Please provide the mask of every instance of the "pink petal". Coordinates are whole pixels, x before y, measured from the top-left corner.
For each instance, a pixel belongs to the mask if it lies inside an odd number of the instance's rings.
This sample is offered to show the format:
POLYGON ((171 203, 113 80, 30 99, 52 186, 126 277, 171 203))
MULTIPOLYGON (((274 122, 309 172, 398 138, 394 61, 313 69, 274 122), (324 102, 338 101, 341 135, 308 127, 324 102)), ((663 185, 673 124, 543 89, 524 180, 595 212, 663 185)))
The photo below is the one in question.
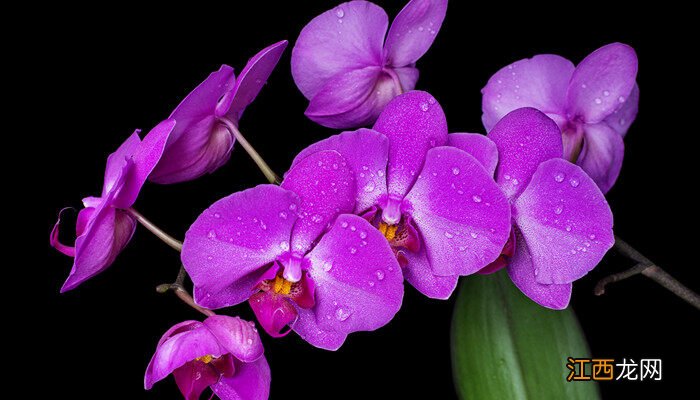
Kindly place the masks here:
POLYGON ((250 59, 239 75, 232 92, 234 93, 229 107, 225 108, 233 120, 239 121, 246 107, 255 99, 273 71, 287 46, 288 42, 284 40, 269 46, 262 50, 250 59))
POLYGON ((133 167, 134 162, 133 157, 141 142, 139 135, 140 130, 136 130, 121 144, 117 150, 109 155, 106 164, 102 193, 101 197, 106 197, 109 192, 117 192, 121 190, 127 180, 129 175, 133 173, 129 170, 133 167), (119 184, 116 183, 119 179, 119 184), (129 166, 127 169, 127 163, 129 166))
POLYGON ((219 379, 220 375, 211 365, 196 361, 191 361, 173 371, 173 376, 178 387, 185 400, 199 400, 202 393, 211 385, 215 384, 219 379))
POLYGON ((578 158, 577 163, 596 183, 604 194, 611 189, 619 175, 622 165, 624 154, 624 144, 622 136, 604 123, 600 123, 593 125, 585 125, 584 144, 581 153, 578 158))
POLYGON ((309 272, 315 283, 315 307, 306 312, 300 312, 300 316, 293 328, 299 335, 313 345, 322 348, 333 350, 339 347, 347 334, 358 331, 372 331, 388 323, 400 308, 403 295, 403 279, 400 267, 388 243, 381 233, 361 217, 346 214, 338 217, 330 231, 323 236, 319 243, 307 256, 311 263, 309 272), (316 321, 307 321, 311 317, 316 321))
POLYGON ((387 173, 389 194, 404 196, 413 184, 424 162, 426 153, 431 147, 442 146, 447 142, 447 123, 443 110, 437 101, 429 93, 420 91, 412 91, 399 96, 392 100, 386 107, 379 117, 373 129, 383 134, 389 138, 389 165, 387 173))
POLYGON ((360 69, 356 69, 341 73, 333 77, 312 99, 305 113, 310 119, 324 126, 334 128, 349 128, 368 125, 374 122, 387 103, 400 92, 391 77, 382 71, 380 67, 373 66, 360 69))
POLYGON ((309 250, 319 236, 339 214, 351 212, 354 210, 356 189, 353 170, 348 166, 346 160, 336 151, 328 150, 315 153, 298 162, 286 175, 281 187, 297 194, 300 199, 300 205, 298 210, 300 218, 294 227, 292 235, 292 250, 302 254, 309 250))
POLYGON ((387 64, 396 67, 401 67, 413 64, 426 53, 432 44, 440 28, 445 17, 447 6, 447 0, 410 0, 393 21, 386 39, 385 48, 387 64))
POLYGON ((299 203, 298 197, 294 193, 273 185, 260 185, 254 188, 235 193, 216 202, 201 214, 186 233, 181 256, 184 265, 195 286, 195 297, 198 303, 205 307, 211 307, 237 304, 246 300, 253 293, 255 282, 264 271, 262 267, 272 262, 279 256, 289 249, 292 228, 297 219, 296 213, 299 203))
POLYGON ((218 398, 222 400, 267 400, 269 396, 271 377, 270 368, 264 356, 255 361, 250 363, 236 363, 236 371, 232 377, 222 377, 219 382, 211 386, 212 389, 218 398))
POLYGON ((510 227, 510 206, 507 200, 491 176, 474 157, 463 151, 450 147, 442 147, 429 150, 425 165, 415 185, 406 198, 413 206, 413 218, 425 242, 425 246, 433 273, 440 276, 467 275, 478 271, 496 259, 500 254, 509 237, 510 227))
POLYGON ((403 92, 414 90, 417 81, 419 77, 419 72, 417 68, 411 67, 403 67, 399 68, 394 68, 392 69, 399 79, 401 84, 403 92))
POLYGON ((540 305, 548 308, 560 310, 566 308, 570 300, 572 289, 572 283, 558 284, 544 284, 540 283, 536 280, 535 269, 528 248, 519 232, 515 234, 517 238, 515 252, 507 269, 508 274, 515 285, 528 297, 540 305))
MULTIPOLYGON (((62 209, 59 213, 58 218, 50 234, 50 245, 65 255, 71 257, 75 257, 75 247, 62 244, 59 240, 59 234, 61 219, 63 212, 71 208, 69 207, 62 209)), ((86 208, 82 210, 87 210, 86 208)), ((94 210, 93 208, 89 210, 94 210)))
POLYGON ((623 106, 634 88, 638 65, 637 57, 633 48, 625 44, 619 43, 612 43, 598 49, 586 57, 576 68, 571 80, 567 95, 569 107, 568 111, 570 119, 580 118, 585 122, 591 124, 599 122, 623 106))
POLYGON ((371 66, 382 67, 382 50, 384 37, 388 24, 388 18, 384 10, 375 4, 364 1, 352 1, 340 5, 316 17, 304 27, 293 48, 291 62, 294 81, 307 99, 313 99, 329 81, 334 77, 346 72, 371 66))
POLYGON ((523 239, 526 243, 534 265, 537 282, 545 284, 560 284, 569 283, 583 276, 595 267, 614 243, 612 214, 605 198, 596 185, 579 167, 561 159, 552 159, 541 164, 533 176, 531 182, 522 194, 514 203, 515 221, 522 233, 523 239))
POLYGON ((529 182, 532 175, 541 163, 552 158, 561 158, 563 154, 563 149, 561 133, 555 122, 538 110, 531 108, 522 108, 511 112, 507 115, 489 132, 488 137, 496 144, 499 155, 499 162, 496 174, 496 180, 508 197, 512 198, 523 191, 529 182))
POLYGON ((124 209, 131 207, 135 202, 142 187, 161 158, 167 141, 171 132, 176 124, 175 120, 167 119, 156 126, 144 137, 143 141, 138 140, 138 145, 132 150, 133 160, 133 166, 129 171, 123 186, 115 200, 115 206, 124 209))
POLYGON ((386 173, 389 143, 385 136, 375 131, 363 128, 356 131, 342 133, 311 145, 299 153, 295 158, 292 164, 292 168, 305 158, 317 152, 325 150, 334 150, 340 153, 354 172, 357 190, 354 213, 360 213, 374 205, 380 196, 386 193, 386 173))
POLYGON ((493 176, 495 172, 498 161, 498 151, 494 142, 484 135, 472 133, 453 133, 448 135, 447 145, 455 147, 468 153, 478 160, 483 167, 493 176))
POLYGON ((263 346, 259 336, 253 324, 238 317, 232 317, 221 315, 215 315, 205 319, 204 324, 214 336, 225 351, 233 356, 237 359, 246 362, 251 362, 260 358, 263 354, 263 346))
POLYGON ((430 298, 444 300, 449 298, 455 289, 458 282, 459 275, 443 276, 438 276, 433 274, 429 259, 426 254, 424 245, 417 253, 409 251, 403 251, 402 255, 407 260, 407 264, 403 269, 405 279, 422 294, 430 298))
POLYGON ((210 355, 214 357, 220 357, 225 353, 212 333, 202 324, 189 321, 175 326, 162 337, 148 366, 145 377, 145 388, 149 389, 157 382, 165 378, 178 368, 199 357, 210 355))
POLYGON ((617 132, 624 137, 632 123, 635 119, 638 111, 639 95, 639 87, 635 84, 634 88, 622 106, 607 117, 604 121, 606 123, 617 132))
POLYGON ((487 84, 482 90, 482 120, 487 131, 491 130, 501 118, 515 109, 526 107, 536 108, 551 117, 557 115, 562 117, 566 116, 566 93, 570 80, 575 68, 572 62, 560 56, 547 54, 533 56, 533 58, 517 61, 500 70, 490 78, 487 84))

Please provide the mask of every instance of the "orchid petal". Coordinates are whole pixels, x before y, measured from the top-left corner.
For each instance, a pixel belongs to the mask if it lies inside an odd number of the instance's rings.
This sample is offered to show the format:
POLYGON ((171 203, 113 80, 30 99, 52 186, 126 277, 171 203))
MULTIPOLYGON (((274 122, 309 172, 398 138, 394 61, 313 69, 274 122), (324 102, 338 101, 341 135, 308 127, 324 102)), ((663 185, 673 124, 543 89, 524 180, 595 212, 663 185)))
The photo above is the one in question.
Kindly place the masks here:
POLYGON ((533 56, 533 58, 517 61, 500 70, 490 78, 487 84, 482 90, 482 120, 486 130, 490 132, 499 120, 512 111, 524 107, 534 107, 557 121, 554 116, 565 117, 566 113, 566 93, 570 80, 575 68, 572 62, 560 56, 547 54, 533 56))
POLYGON ((307 99, 313 99, 329 81, 345 72, 370 66, 381 67, 384 36, 388 25, 388 17, 382 8, 372 3, 364 1, 351 1, 340 5, 316 17, 304 27, 293 49, 291 62, 294 81, 307 99))
POLYGON ((269 396, 271 379, 270 368, 265 358, 262 357, 255 361, 248 363, 236 363, 236 371, 234 375, 230 377, 223 377, 215 384, 211 386, 213 391, 220 400, 267 400, 269 396))
POLYGON ((514 203, 515 221, 521 232, 531 257, 537 282, 544 284, 566 284, 580 278, 594 268, 614 243, 613 227, 613 217, 605 198, 593 180, 589 178, 581 168, 561 159, 552 159, 541 164, 532 177, 530 184, 514 203))
POLYGON ((561 158, 563 154, 563 149, 561 133, 555 122, 538 110, 531 108, 522 108, 511 112, 500 120, 487 136, 496 144, 499 155, 499 162, 496 174, 496 180, 506 195, 511 198, 522 192, 529 182, 532 175, 541 163, 552 158, 561 158))
POLYGON ((300 200, 299 212, 300 218, 293 229, 292 238, 292 250, 302 253, 308 251, 319 236, 333 221, 337 215, 353 211, 355 204, 355 197, 356 189, 353 170, 347 164, 346 160, 337 151, 322 151, 311 155, 298 162, 286 175, 280 187, 294 192, 299 196, 300 200))
POLYGON ((618 177, 621 169, 624 155, 624 144, 622 136, 604 123, 600 123, 593 125, 586 125, 584 129, 584 145, 576 163, 594 180, 604 194, 611 189, 618 177))
POLYGON ((639 99, 639 88, 636 83, 634 87, 622 106, 607 117, 604 121, 606 123, 619 134, 624 137, 626 135, 627 131, 635 119, 638 111, 639 99))
POLYGON ((239 75, 232 92, 234 93, 230 100, 231 102, 230 107, 224 107, 235 121, 239 121, 246 107, 255 99, 273 71, 287 46, 288 42, 284 40, 266 47, 250 59, 239 75))
POLYGON ((433 147, 446 145, 447 137, 447 123, 443 110, 439 104, 429 93, 420 91, 413 91, 400 95, 389 102, 375 124, 373 129, 383 134, 389 138, 389 165, 387 173, 388 187, 389 194, 404 196, 413 184, 423 164, 426 152, 433 147))
POLYGON ((254 188, 235 193, 216 202, 201 214, 186 233, 181 256, 183 264, 195 286, 195 299, 201 306, 210 307, 237 304, 247 299, 253 292, 253 286, 262 273, 261 269, 289 249, 292 228, 297 219, 296 210, 299 204, 299 199, 294 193, 273 185, 260 185, 254 188))
POLYGON ((457 285, 459 275, 443 276, 434 275, 424 245, 417 253, 406 251, 402 252, 403 257, 407 260, 407 264, 403 269, 405 279, 422 294, 430 298, 444 300, 450 297, 457 285))
POLYGON ((585 122, 591 124, 598 123, 623 106, 633 90, 637 73, 638 65, 637 57, 633 48, 625 44, 619 43, 612 43, 597 49, 585 58, 576 68, 572 76, 567 95, 569 107, 570 118, 579 117, 585 122))
POLYGON ((413 64, 426 53, 432 44, 440 28, 445 17, 447 6, 447 0, 410 0, 393 21, 386 39, 385 48, 387 64, 396 67, 401 67, 413 64))
POLYGON ((232 317, 220 315, 215 315, 205 319, 204 324, 210 331, 225 351, 233 356, 237 359, 246 362, 251 362, 260 358, 263 354, 263 346, 259 336, 252 323, 243 320, 238 317, 232 317))
POLYGON ((486 136, 481 134, 469 133, 453 133, 448 135, 447 145, 465 151, 478 160, 491 176, 494 176, 498 161, 498 151, 495 143, 486 136))
POLYGON ((424 240, 428 257, 433 273, 440 276, 467 275, 480 270, 498 257, 508 239, 510 231, 510 205, 490 175, 476 159, 464 151, 450 147, 439 147, 429 151, 426 157, 426 162, 416 183, 406 198, 413 206, 412 216, 424 240))
POLYGON ((400 308, 403 295, 403 279, 400 268, 388 243, 381 233, 361 217, 345 214, 338 217, 330 231, 324 235, 318 244, 307 256, 311 263, 309 272, 315 283, 315 307, 305 312, 300 310, 300 318, 292 328, 303 338, 315 346, 331 350, 338 349, 347 334, 358 331, 372 331, 388 323, 400 308), (307 321, 311 317, 315 321, 307 321))
POLYGON ((290 300, 284 296, 269 291, 267 292, 260 292, 251 296, 249 300, 249 304, 254 312, 257 319, 265 331, 272 337, 279 338, 287 335, 292 329, 283 330, 288 326, 292 326, 298 317, 297 311, 290 300))
POLYGON ((292 164, 292 169, 302 160, 317 152, 325 150, 334 150, 340 153, 354 172, 356 184, 356 198, 355 213, 360 213, 368 209, 375 204, 380 196, 386 193, 386 172, 389 143, 385 136, 372 130, 363 128, 356 131, 342 133, 311 145, 299 153, 295 158, 292 164))

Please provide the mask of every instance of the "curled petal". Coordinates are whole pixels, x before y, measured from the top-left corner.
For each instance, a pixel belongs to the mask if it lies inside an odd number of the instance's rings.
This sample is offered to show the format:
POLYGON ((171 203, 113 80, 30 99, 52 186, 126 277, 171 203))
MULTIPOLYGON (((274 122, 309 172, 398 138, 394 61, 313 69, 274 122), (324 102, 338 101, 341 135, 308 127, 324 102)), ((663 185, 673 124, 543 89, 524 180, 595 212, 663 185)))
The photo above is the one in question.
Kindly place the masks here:
POLYGON ((639 101, 639 88, 636 84, 622 106, 611 114, 604 120, 611 128, 624 137, 632 123, 635 119, 637 114, 639 101))
POLYGON ((222 105, 221 109, 225 109, 230 116, 236 121, 239 121, 245 109, 256 97, 267 81, 287 46, 288 42, 284 40, 267 47, 250 59, 239 75, 234 87, 232 91, 233 95, 230 99, 230 106, 222 105))
POLYGON ((560 56, 548 54, 544 54, 515 62, 501 69, 489 79, 488 83, 482 90, 482 120, 486 130, 490 132, 499 120, 512 111, 524 107, 531 107, 539 110, 556 120, 566 116, 566 94, 570 80, 575 68, 572 62, 560 56))
POLYGON ((237 359, 246 362, 251 362, 260 358, 263 354, 263 346, 259 336, 252 323, 243 320, 237 317, 232 317, 221 315, 215 315, 205 319, 204 324, 214 336, 225 351, 233 356, 237 359))
POLYGON ((311 145, 299 153, 295 158, 292 164, 292 168, 307 157, 317 152, 325 150, 334 150, 340 153, 354 172, 356 184, 356 198, 355 213, 360 213, 368 209, 375 204, 380 196, 386 193, 386 173, 389 143, 385 136, 375 131, 363 128, 356 131, 344 132, 311 145))
POLYGON ((296 212, 299 205, 298 197, 292 192, 273 185, 260 185, 254 188, 235 193, 216 202, 200 215, 186 233, 181 256, 183 264, 194 284, 196 302, 205 307, 210 307, 237 304, 247 299, 253 292, 253 287, 262 273, 262 267, 273 262, 277 257, 289 249, 292 228, 297 219, 296 212))
POLYGON ((578 158, 577 163, 596 183, 603 193, 605 193, 610 190, 616 181, 621 169, 624 155, 624 144, 622 136, 604 123, 600 123, 593 125, 586 125, 584 129, 584 142, 582 151, 578 158))
POLYGON ((117 150, 109 155, 107 161, 105 171, 103 188, 101 197, 106 197, 111 192, 116 192, 120 191, 128 179, 127 176, 131 174, 131 170, 134 164, 133 155, 137 150, 141 142, 139 135, 140 130, 136 130, 127 140, 123 142, 117 150))
POLYGON ((389 75, 382 71, 381 67, 372 66, 361 69, 355 69, 341 73, 331 78, 312 99, 305 113, 307 117, 324 126, 334 128, 347 128, 368 125, 375 121, 386 104, 400 92, 395 83, 389 75))
POLYGON ((371 66, 382 67, 382 52, 384 36, 388 25, 388 17, 382 8, 372 3, 364 1, 352 1, 340 5, 316 17, 304 27, 293 49, 291 62, 294 81, 307 99, 313 99, 329 81, 346 72, 371 66))
MULTIPOLYGON (((50 237, 50 245, 65 255, 71 257, 75 257, 75 247, 62 244, 59 240, 59 232, 62 214, 71 207, 66 207, 59 212, 58 218, 51 232, 50 237)), ((93 208, 89 210, 94 210, 93 208)))
POLYGON ((558 310, 566 308, 570 300, 572 289, 572 283, 558 284, 544 284, 540 283, 536 280, 535 269, 528 248, 519 232, 518 231, 516 241, 515 252, 507 268, 507 271, 512 281, 524 294, 537 303, 545 307, 558 310))
POLYGON ((581 168, 561 159, 552 159, 541 164, 533 176, 531 182, 522 194, 514 203, 515 221, 521 232, 531 257, 537 282, 544 284, 566 284, 580 278, 594 268, 614 243, 612 214, 605 198, 593 180, 589 178, 581 168))
POLYGON ((215 112, 220 101, 225 98, 225 94, 231 91, 235 82, 235 77, 232 68, 223 64, 219 71, 213 73, 184 99, 169 117, 177 122, 169 137, 161 159, 150 176, 150 180, 157 183, 175 183, 193 179, 213 171, 227 161, 234 141, 232 134, 217 123, 215 112))
POLYGON ((236 363, 236 373, 229 377, 223 377, 215 384, 210 386, 219 399, 224 400, 267 400, 269 396, 271 379, 270 368, 264 356, 251 363, 236 363))
POLYGON ((495 172, 498 162, 498 151, 494 142, 484 135, 471 133, 453 133, 448 135, 447 145, 455 147, 468 153, 478 160, 483 167, 493 176, 495 172))
POLYGON ((285 327, 292 326, 297 319, 298 314, 290 299, 270 291, 266 292, 260 292, 250 297, 249 303, 259 322, 266 332, 271 336, 277 338, 285 336, 292 330, 285 327))
POLYGON ((612 43, 597 49, 585 58, 576 68, 572 76, 567 95, 569 107, 570 118, 579 117, 585 122, 591 124, 597 123, 606 118, 616 110, 622 107, 630 95, 635 85, 638 65, 637 57, 633 48, 625 44, 619 43, 612 43))
POLYGON ((505 197, 490 175, 475 158, 463 151, 450 147, 441 147, 430 150, 426 158, 426 162, 418 180, 406 198, 413 206, 413 218, 425 242, 426 251, 433 273, 440 276, 467 275, 478 271, 496 259, 507 242, 510 230, 510 205, 505 197))
POLYGON ((389 153, 389 165, 387 173, 388 187, 389 194, 404 196, 413 184, 424 162, 426 152, 433 147, 446 145, 447 139, 447 122, 442 108, 432 95, 426 92, 418 91, 412 91, 398 96, 389 103, 379 117, 373 129, 387 136, 390 142, 389 153))
POLYGON ((191 361, 178 368, 173 371, 173 376, 178 387, 185 400, 199 400, 202 393, 211 385, 215 384, 220 379, 220 374, 210 365, 201 362, 191 361))
POLYGON ((219 344, 214 335, 202 324, 195 321, 187 321, 172 328, 163 336, 147 368, 145 379, 145 388, 149 389, 156 383, 187 363, 199 357, 210 355, 214 357, 220 357, 226 352, 219 344))
POLYGON ((381 233, 361 217, 346 214, 338 217, 330 231, 324 235, 318 244, 307 256, 311 263, 309 273, 314 280, 316 306, 306 312, 300 313, 300 318, 293 328, 299 335, 314 346, 333 350, 339 348, 347 334, 358 331, 372 331, 388 323, 400 308, 403 295, 403 279, 400 267, 388 243, 381 233), (313 318, 316 323, 303 320, 307 318, 313 318))
POLYGON ((447 0, 410 0, 393 21, 386 40, 385 49, 388 64, 397 67, 401 67, 413 64, 426 53, 432 44, 440 28, 445 17, 447 6, 447 0))
POLYGON ((499 162, 496 174, 496 180, 508 197, 512 198, 523 191, 529 182, 532 175, 541 163, 552 158, 561 158, 563 154, 563 148, 561 132, 555 122, 541 112, 533 108, 520 108, 503 117, 489 133, 487 137, 495 143, 499 154, 499 162))
POLYGON ((299 162, 287 173, 281 187, 297 194, 300 198, 299 215, 299 220, 294 226, 292 236, 292 250, 301 253, 308 251, 319 236, 339 214, 353 211, 355 204, 355 197, 356 189, 353 171, 342 156, 337 151, 327 150, 312 154, 299 162))
POLYGON ((401 256, 405 257, 407 263, 403 270, 405 279, 415 288, 421 293, 430 298, 443 300, 449 298, 455 289, 458 282, 459 275, 443 276, 434 275, 424 246, 417 253, 406 251, 402 252, 401 256))

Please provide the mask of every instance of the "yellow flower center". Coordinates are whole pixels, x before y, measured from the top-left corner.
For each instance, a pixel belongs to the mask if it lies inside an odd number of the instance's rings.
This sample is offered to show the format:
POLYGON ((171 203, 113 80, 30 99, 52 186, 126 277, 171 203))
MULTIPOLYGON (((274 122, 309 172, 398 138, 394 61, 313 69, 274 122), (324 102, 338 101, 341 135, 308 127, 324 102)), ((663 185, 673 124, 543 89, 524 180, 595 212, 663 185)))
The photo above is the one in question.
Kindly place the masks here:
POLYGON ((292 282, 289 281, 278 275, 275 279, 273 283, 273 288, 274 292, 278 294, 287 295, 290 293, 292 286, 292 282))
POLYGON ((378 226, 379 231, 383 234, 388 241, 390 241, 394 239, 395 238, 398 227, 398 225, 389 225, 382 221, 382 222, 379 223, 379 228, 378 226))
POLYGON ((215 358, 211 355, 206 355, 204 356, 203 356, 195 358, 196 361, 200 361, 206 364, 208 364, 215 358))

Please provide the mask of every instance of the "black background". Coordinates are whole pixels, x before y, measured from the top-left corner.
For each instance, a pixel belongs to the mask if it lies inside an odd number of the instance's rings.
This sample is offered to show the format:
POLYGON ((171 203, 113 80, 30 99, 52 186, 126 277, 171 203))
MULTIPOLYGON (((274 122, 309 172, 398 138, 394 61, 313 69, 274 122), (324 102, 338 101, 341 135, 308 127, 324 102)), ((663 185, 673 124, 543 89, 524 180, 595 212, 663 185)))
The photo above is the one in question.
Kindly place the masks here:
MULTIPOLYGON (((25 135, 41 172, 25 182, 33 183, 16 204, 32 199, 39 203, 29 214, 38 220, 33 226, 31 263, 21 263, 30 283, 18 285, 24 294, 14 300, 32 320, 21 332, 39 333, 41 340, 21 359, 8 360, 21 366, 22 375, 38 378, 27 390, 31 398, 176 398, 178 392, 171 378, 145 393, 142 385, 143 373, 161 334, 176 322, 201 317, 171 296, 156 294, 155 285, 175 279, 179 256, 141 227, 111 269, 65 295, 58 292, 72 261, 48 247, 48 235, 60 207, 80 205, 80 198, 100 192, 105 159, 136 127, 147 130, 169 115, 180 99, 223 62, 240 71, 249 57, 265 46, 285 38, 291 43, 261 95, 247 110, 239 128, 278 174, 284 172, 299 149, 335 133, 303 117, 307 102, 292 82, 289 65, 290 51, 299 32, 310 19, 336 3, 258 1, 243 8, 234 3, 226 8, 197 4, 155 12, 111 6, 102 10, 45 8, 31 22, 24 59, 28 96, 22 108, 32 114, 18 133, 25 135)), ((641 9, 612 9, 610 5, 580 4, 576 10, 534 8, 452 1, 445 21, 433 47, 417 64, 422 74, 416 88, 432 92, 444 108, 452 131, 482 132, 480 90, 493 73, 510 62, 540 53, 558 53, 576 62, 603 44, 619 40, 634 46, 640 59, 641 112, 627 135, 625 166, 608 199, 616 217, 616 232, 691 288, 700 289, 697 261, 695 198, 697 183, 693 137, 698 132, 682 103, 697 80, 696 68, 688 59, 690 26, 656 8, 653 18, 640 17, 641 9)), ((279 341, 263 336, 273 375, 272 398, 455 398, 450 367, 449 333, 453 301, 430 301, 408 286, 403 308, 390 324, 376 332, 352 334, 337 353, 312 348, 293 334, 279 341)), ((596 270, 576 283, 572 301, 595 357, 663 358, 662 382, 611 382, 600 385, 605 399, 637 394, 655 396, 694 392, 699 312, 642 276, 611 286, 606 296, 594 297, 592 287, 601 276, 632 266, 628 260, 610 253, 596 270)), ((264 178, 238 145, 229 163, 213 174, 191 182, 166 186, 146 185, 135 207, 167 231, 180 238, 197 215, 214 201, 233 192, 264 182, 264 178)), ((404 2, 382 1, 392 19, 404 2)), ((242 304, 229 312, 252 318, 248 305, 242 304)))

